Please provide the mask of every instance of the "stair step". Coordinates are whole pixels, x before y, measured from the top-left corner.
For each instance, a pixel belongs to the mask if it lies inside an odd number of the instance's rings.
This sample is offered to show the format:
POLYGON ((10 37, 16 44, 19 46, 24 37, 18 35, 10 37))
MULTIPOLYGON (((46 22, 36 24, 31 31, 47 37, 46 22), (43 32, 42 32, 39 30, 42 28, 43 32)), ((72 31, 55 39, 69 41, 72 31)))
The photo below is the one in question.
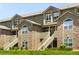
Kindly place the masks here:
POLYGON ((4 50, 9 50, 9 48, 13 47, 18 41, 17 37, 16 36, 12 39, 14 40, 10 42, 4 47, 4 50))
POLYGON ((45 41, 45 42, 41 44, 38 48, 38 50, 43 49, 43 50, 48 47, 48 46, 54 39, 55 33, 57 32, 55 32, 46 40, 45 41))

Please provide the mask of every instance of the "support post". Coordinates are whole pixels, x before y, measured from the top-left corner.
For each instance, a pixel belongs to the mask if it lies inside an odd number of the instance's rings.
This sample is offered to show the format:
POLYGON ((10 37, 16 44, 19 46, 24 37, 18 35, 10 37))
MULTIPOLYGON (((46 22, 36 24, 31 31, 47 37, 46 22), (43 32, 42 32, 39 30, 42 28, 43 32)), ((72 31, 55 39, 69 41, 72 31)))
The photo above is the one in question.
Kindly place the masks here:
POLYGON ((50 37, 50 27, 49 25, 48 34, 50 37))
POLYGON ((53 21, 53 16, 51 16, 51 24, 53 21))

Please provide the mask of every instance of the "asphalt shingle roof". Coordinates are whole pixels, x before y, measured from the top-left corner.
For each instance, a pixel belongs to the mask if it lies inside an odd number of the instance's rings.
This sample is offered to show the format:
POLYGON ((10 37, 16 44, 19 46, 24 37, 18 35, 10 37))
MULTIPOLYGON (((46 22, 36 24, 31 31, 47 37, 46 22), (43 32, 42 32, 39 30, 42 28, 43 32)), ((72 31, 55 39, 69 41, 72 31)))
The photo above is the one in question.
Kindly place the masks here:
POLYGON ((9 30, 11 29, 5 26, 1 25, 0 24, 0 29, 4 29, 9 30))
POLYGON ((79 3, 70 3, 72 4, 69 3, 67 4, 61 8, 59 9, 64 9, 76 7, 79 7, 79 3))
MULTIPOLYGON (((27 14, 20 15, 23 17, 27 17, 37 15, 42 14, 42 12, 43 12, 47 9, 42 9, 44 10, 40 10, 40 11, 27 14)), ((73 3, 71 4, 67 4, 63 7, 58 9, 64 10, 62 9, 65 9, 75 7, 79 7, 79 3, 73 3)), ((12 17, 7 17, 9 18, 1 19, 0 22, 3 22, 11 20, 12 17)), ((49 5, 48 9, 50 7, 49 5)))

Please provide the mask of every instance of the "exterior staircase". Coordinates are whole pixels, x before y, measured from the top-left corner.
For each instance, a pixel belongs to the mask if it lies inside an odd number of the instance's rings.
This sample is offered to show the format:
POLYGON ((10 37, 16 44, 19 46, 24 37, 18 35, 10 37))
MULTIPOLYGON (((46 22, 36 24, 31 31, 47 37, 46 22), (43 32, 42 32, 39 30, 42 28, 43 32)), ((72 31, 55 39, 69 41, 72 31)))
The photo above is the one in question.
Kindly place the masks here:
POLYGON ((51 36, 47 39, 43 41, 43 43, 39 46, 37 50, 45 50, 45 48, 47 48, 50 43, 54 40, 54 38, 56 31, 51 35, 53 36, 51 36))
POLYGON ((15 35, 13 38, 9 40, 8 45, 7 43, 4 47, 4 50, 8 50, 14 46, 18 41, 18 39, 15 35))

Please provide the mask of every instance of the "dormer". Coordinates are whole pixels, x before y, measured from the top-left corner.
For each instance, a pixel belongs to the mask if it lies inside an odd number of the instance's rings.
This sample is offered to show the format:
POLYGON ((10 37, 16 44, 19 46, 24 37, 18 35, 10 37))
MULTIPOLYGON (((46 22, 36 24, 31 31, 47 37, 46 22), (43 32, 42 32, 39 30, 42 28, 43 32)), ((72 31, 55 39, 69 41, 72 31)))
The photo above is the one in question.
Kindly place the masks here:
POLYGON ((51 6, 49 6, 44 12, 43 10, 43 15, 44 19, 43 24, 45 25, 46 24, 50 24, 54 22, 54 18, 55 20, 60 14, 60 10, 58 8, 51 6))

